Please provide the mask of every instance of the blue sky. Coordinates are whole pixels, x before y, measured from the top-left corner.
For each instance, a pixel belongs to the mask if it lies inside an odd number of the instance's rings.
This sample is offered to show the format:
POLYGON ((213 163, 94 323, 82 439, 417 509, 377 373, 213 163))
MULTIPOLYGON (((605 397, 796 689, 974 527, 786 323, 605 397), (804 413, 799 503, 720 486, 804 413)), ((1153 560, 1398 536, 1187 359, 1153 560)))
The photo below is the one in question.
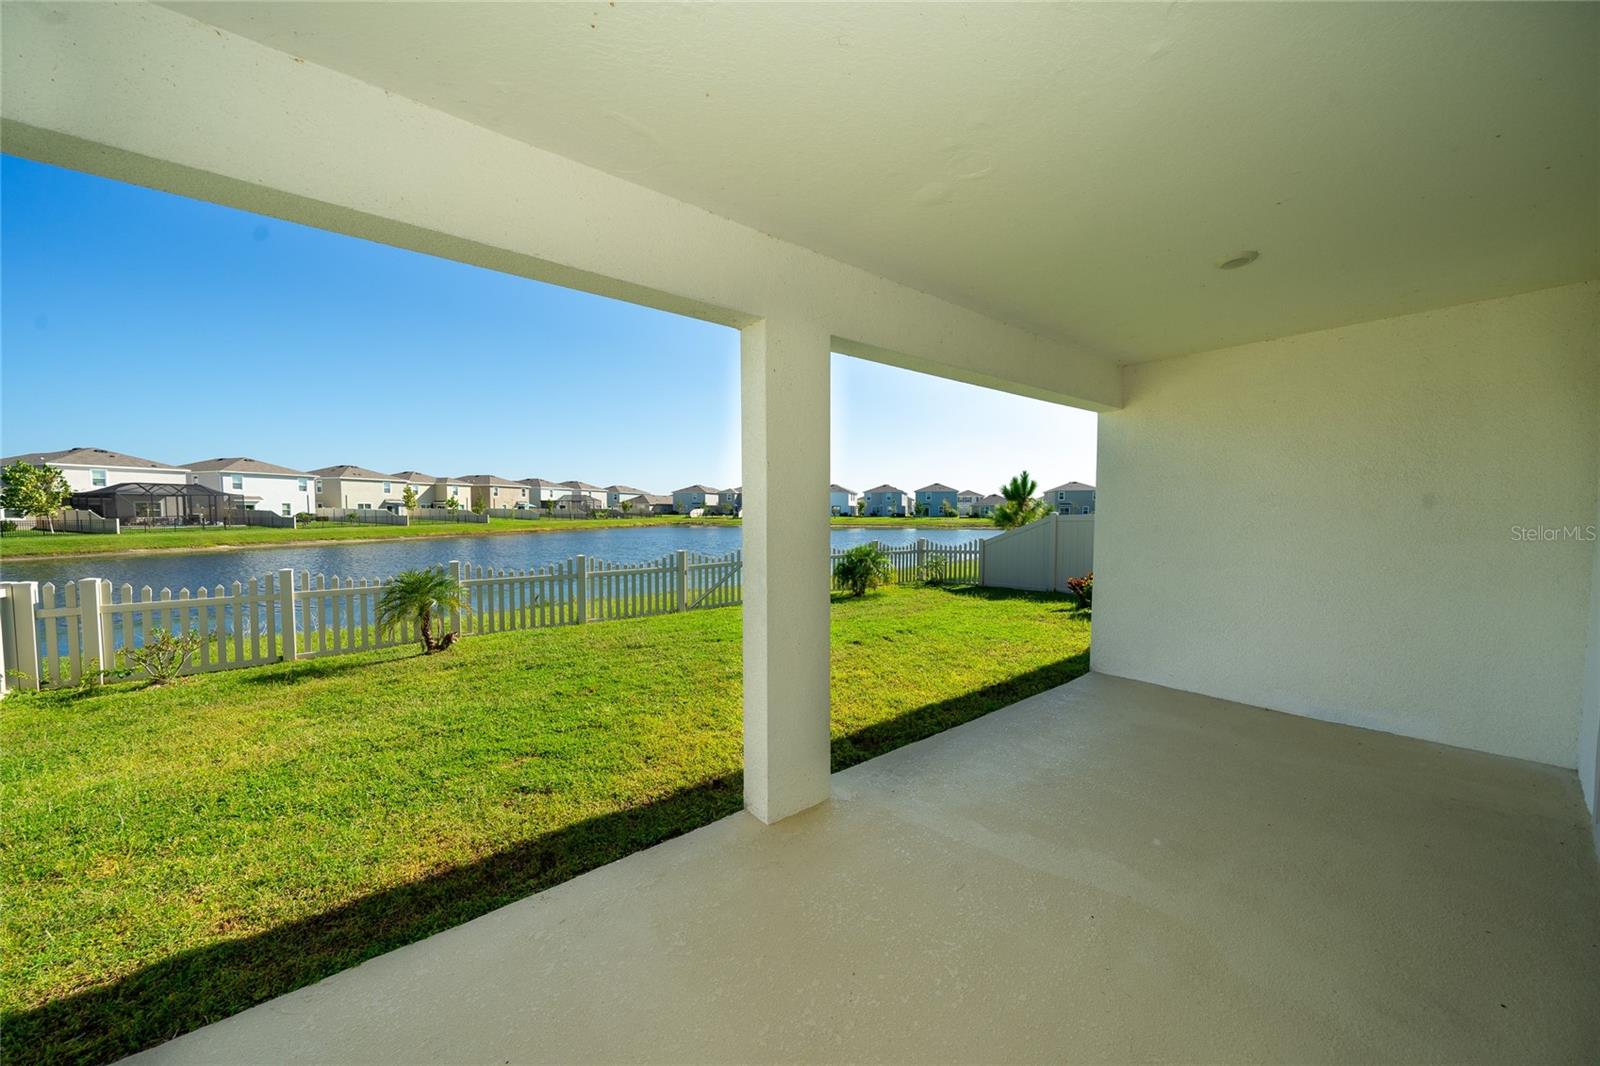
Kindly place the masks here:
MULTIPOLYGON (((412 468, 439 475, 479 473, 625 483, 663 492, 690 482, 739 483, 738 335, 719 326, 7 156, 0 156, 0 444, 4 454, 91 444, 173 463, 240 453, 299 469, 351 462, 390 472, 412 468)), ((859 490, 886 480, 909 490, 933 480, 987 491, 1025 465, 1045 484, 1095 477, 1094 415, 840 356, 833 357, 833 480, 859 490)))

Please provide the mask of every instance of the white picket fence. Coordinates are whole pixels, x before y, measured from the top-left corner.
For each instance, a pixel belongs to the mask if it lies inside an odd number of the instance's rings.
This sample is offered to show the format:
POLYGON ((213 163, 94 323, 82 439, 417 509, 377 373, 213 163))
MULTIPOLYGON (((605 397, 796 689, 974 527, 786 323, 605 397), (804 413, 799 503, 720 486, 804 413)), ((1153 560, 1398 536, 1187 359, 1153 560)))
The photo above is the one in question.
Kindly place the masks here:
MULTIPOLYGON (((126 649, 143 646, 147 634, 195 632, 204 637, 184 672, 200 673, 350 653, 417 642, 414 626, 407 624, 386 635, 377 626, 377 608, 386 580, 331 577, 287 569, 223 587, 157 590, 90 577, 62 584, 19 582, 0 583, 0 615, 4 664, 10 686, 32 689, 77 685, 85 676, 126 669, 126 649)), ((742 557, 739 551, 720 556, 680 551, 650 562, 625 565, 581 556, 540 568, 523 570, 474 567, 453 561, 446 566, 466 589, 467 609, 439 621, 446 630, 466 634, 535 629, 738 605, 742 602, 742 557)), ((886 550, 898 581, 915 581, 933 556, 942 557, 947 582, 979 581, 980 544, 938 546, 925 543, 886 550)))

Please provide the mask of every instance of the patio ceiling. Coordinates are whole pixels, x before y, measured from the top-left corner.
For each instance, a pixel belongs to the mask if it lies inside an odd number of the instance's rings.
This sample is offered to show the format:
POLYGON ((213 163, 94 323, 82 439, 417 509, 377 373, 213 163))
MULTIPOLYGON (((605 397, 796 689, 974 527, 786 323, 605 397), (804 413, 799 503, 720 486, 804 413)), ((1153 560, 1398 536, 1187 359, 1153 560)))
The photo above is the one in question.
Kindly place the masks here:
POLYGON ((1279 5, 1139 4, 982 7, 963 5, 388 5, 382 12, 346 3, 173 3, 167 7, 1013 324, 1138 361, 1563 284, 1600 273, 1600 87, 1591 65, 1600 48, 1600 9, 1590 5, 1279 5), (1249 270, 1218 272, 1215 262, 1245 248, 1262 252, 1249 270))

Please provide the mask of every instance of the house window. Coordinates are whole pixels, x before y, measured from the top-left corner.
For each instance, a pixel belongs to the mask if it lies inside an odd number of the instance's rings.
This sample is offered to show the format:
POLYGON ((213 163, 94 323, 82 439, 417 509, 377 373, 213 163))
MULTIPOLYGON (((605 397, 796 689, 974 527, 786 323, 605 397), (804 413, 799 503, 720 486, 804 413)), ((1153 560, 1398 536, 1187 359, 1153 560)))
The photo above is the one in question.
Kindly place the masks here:
POLYGON ((107 485, 107 471, 104 469, 91 469, 91 482, 93 487, 103 487, 107 485))
POLYGON ((458 487, 452 486, 449 491, 450 497, 458 497, 458 487))
POLYGON ((233 474, 230 478, 231 487, 236 490, 242 490, 243 486, 243 482, 242 475, 238 474, 233 474))
POLYGON ((391 491, 391 482, 385 481, 383 483, 383 487, 382 491, 386 494, 391 491))
POLYGON ((498 498, 498 486, 494 486, 492 489, 492 495, 498 498))
POLYGON ((299 478, 297 481, 297 490, 303 492, 307 490, 308 482, 306 478, 299 478))
POLYGON ((323 479, 317 477, 315 484, 315 491, 320 494, 323 490, 323 479))
POLYGON ((359 502, 357 505, 357 509, 372 509, 372 504, 364 502, 359 502))
POLYGON ((292 516, 292 509, 290 503, 285 503, 281 505, 281 514, 286 517, 292 516))

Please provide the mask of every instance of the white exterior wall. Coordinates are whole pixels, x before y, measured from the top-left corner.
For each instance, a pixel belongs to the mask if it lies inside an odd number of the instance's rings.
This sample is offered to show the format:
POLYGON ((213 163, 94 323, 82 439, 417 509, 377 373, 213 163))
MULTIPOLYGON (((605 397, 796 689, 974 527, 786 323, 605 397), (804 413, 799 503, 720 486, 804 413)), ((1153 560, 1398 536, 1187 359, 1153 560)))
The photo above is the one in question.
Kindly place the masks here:
POLYGON ((194 472, 191 476, 191 482, 234 495, 261 498, 252 504, 256 509, 283 515, 283 504, 289 504, 291 515, 315 511, 315 477, 310 475, 303 479, 287 475, 274 475, 210 470, 194 472), (236 489, 232 480, 237 475, 243 486, 236 489), (298 487, 302 480, 307 487, 303 490, 298 487))
MULTIPOLYGON (((1587 654, 1583 708, 1581 719, 1578 752, 1578 770, 1594 829, 1596 846, 1600 849, 1600 536, 1596 536, 1591 563, 1590 605, 1587 654)), ((1600 484, 1597 486, 1597 503, 1594 519, 1596 530, 1600 534, 1600 484)), ((1600 454, 1596 464, 1600 467, 1600 454)))
POLYGON ((1600 437, 1600 363, 1596 343, 1595 282, 1368 323, 1127 368, 1127 408, 1100 418, 1094 669, 1284 711, 1570 767, 1576 766, 1595 560, 1591 541, 1518 539, 1513 527, 1584 527, 1595 521, 1600 437))
POLYGON ((189 482, 189 470, 182 468, 158 469, 146 468, 98 467, 50 464, 59 469, 73 492, 85 492, 95 488, 110 486, 126 482, 140 482, 162 484, 184 484, 189 482), (93 470, 104 469, 107 477, 101 486, 94 483, 93 470))

